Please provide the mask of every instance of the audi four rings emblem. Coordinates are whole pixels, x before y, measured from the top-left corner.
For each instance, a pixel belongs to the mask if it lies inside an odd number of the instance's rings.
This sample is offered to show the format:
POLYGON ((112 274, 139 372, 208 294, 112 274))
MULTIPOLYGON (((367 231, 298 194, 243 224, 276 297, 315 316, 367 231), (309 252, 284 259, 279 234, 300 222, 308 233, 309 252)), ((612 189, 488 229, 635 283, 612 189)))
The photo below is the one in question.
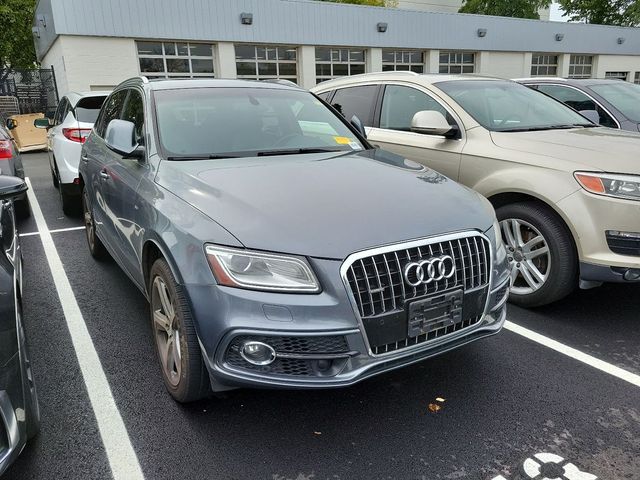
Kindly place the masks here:
POLYGON ((421 284, 428 284, 432 282, 450 278, 455 274, 456 270, 454 259, 449 255, 444 255, 439 257, 408 263, 404 268, 404 278, 407 283, 413 287, 416 287, 421 284))

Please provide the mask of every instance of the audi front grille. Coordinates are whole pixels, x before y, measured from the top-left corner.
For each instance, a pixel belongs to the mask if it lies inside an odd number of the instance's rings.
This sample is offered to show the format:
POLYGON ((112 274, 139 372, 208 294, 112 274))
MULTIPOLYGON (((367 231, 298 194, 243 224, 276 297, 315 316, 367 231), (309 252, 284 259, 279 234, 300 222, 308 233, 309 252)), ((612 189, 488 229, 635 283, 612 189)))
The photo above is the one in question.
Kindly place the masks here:
POLYGON ((343 278, 351 292, 353 302, 362 322, 371 354, 378 355, 395 351, 454 333, 479 322, 484 312, 489 291, 491 260, 491 247, 485 236, 469 233, 380 248, 350 256, 343 266, 343 278))

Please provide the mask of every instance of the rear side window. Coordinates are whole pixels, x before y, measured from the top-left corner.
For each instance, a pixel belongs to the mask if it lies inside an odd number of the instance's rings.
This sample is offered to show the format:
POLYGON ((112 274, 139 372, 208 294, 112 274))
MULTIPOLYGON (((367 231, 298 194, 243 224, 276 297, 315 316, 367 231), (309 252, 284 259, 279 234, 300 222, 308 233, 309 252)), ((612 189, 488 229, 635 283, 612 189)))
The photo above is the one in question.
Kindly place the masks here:
POLYGON ((355 114, 365 126, 373 126, 373 113, 378 86, 374 85, 365 86, 351 87, 337 90, 331 102, 332 106, 338 110, 349 122, 355 114))
POLYGON ((325 92, 316 94, 318 97, 325 101, 328 101, 328 99, 333 91, 329 91, 325 92))
POLYGON ((538 90, 548 95, 578 111, 595 110, 599 116, 599 124, 608 127, 617 128, 616 122, 595 102, 586 94, 573 88, 556 85, 550 85, 542 84, 537 86, 538 90))
POLYGON ((128 91, 126 90, 123 90, 116 92, 107 98, 101 110, 95 125, 96 132, 100 137, 104 138, 107 126, 111 120, 120 118, 124 104, 128 91))
POLYGON ((95 97, 87 97, 79 100, 75 108, 76 120, 80 122, 93 123, 96 121, 101 107, 105 100, 106 96, 97 96, 95 97))
POLYGON ((68 112, 69 108, 69 103, 66 97, 63 98, 58 105, 56 112, 54 116, 54 125, 58 125, 62 123, 68 112))
POLYGON ((410 131, 412 119, 417 112, 428 110, 440 112, 447 120, 450 124, 454 125, 455 121, 439 103, 427 94, 414 88, 396 85, 386 85, 382 106, 380 122, 380 128, 404 131, 410 131))

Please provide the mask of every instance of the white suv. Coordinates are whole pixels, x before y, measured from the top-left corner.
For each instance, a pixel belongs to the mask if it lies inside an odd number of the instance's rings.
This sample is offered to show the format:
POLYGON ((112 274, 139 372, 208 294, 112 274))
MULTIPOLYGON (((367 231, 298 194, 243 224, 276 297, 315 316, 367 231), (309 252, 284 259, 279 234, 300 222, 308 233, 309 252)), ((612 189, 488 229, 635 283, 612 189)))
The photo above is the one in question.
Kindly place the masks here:
MULTIPOLYGON (((45 122, 44 126, 48 128, 48 143, 49 159, 54 187, 59 188, 63 211, 67 214, 80 210, 80 186, 78 174, 78 169, 82 145, 90 133, 102 105, 104 101, 110 92, 97 92, 72 92, 63 97, 59 103, 53 119, 49 122, 45 122)), ((35 126, 43 126, 41 123, 35 126)))

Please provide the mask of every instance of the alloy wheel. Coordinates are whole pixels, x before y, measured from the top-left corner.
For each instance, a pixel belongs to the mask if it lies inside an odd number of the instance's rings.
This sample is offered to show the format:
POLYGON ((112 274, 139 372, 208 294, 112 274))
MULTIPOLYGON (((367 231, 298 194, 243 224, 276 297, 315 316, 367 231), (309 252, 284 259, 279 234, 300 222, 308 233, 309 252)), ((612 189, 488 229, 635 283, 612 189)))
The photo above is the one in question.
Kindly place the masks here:
POLYGON ((517 295, 528 295, 540 289, 545 283, 549 277, 551 266, 551 258, 549 246, 545 238, 535 226, 521 219, 509 218, 500 222, 501 229, 503 238, 506 244, 509 262, 511 266, 511 292, 517 295))
POLYGON ((151 304, 153 315, 154 334, 159 355, 162 367, 166 377, 171 386, 177 387, 180 381, 182 369, 182 353, 180 324, 177 317, 174 302, 165 282, 160 276, 156 276, 153 282, 152 291, 152 300, 151 304))

